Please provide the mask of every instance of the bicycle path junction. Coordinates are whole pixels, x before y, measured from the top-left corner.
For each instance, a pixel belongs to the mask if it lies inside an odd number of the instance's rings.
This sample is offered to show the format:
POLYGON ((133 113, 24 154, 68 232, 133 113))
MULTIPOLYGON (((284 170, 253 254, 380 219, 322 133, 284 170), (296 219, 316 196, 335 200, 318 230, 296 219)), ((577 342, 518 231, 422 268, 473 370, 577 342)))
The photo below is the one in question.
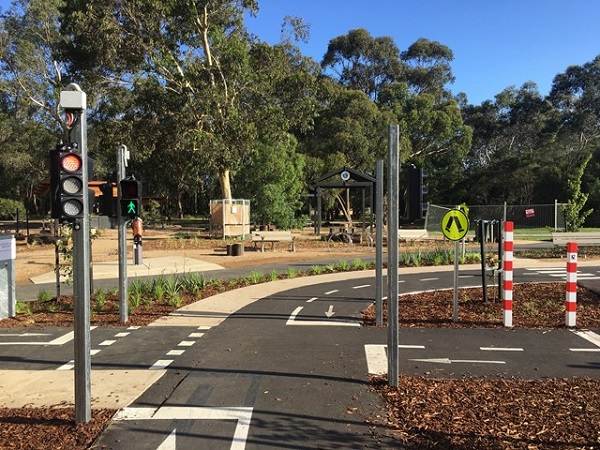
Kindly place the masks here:
MULTIPOLYGON (((397 444, 382 434, 374 435, 367 418, 386 422, 382 401, 369 390, 368 374, 381 374, 387 371, 387 328, 360 327, 360 314, 374 299, 374 270, 294 278, 245 287, 190 304, 146 327, 98 327, 91 331, 92 375, 92 408, 114 408, 119 411, 94 448, 103 449, 162 449, 357 448, 397 448, 397 444)), ((400 373, 440 377, 483 376, 513 376, 526 378, 586 376, 599 379, 600 330, 440 329, 400 328, 400 373)), ((1 331, 0 344, 2 407, 45 406, 73 402, 72 328, 33 328, 1 331)), ((445 267, 400 269, 400 293, 452 287, 453 269, 445 267)), ((565 263, 515 260, 515 281, 565 281, 565 263)), ((599 287, 600 263, 585 260, 579 264, 579 283, 599 287)), ((460 269, 460 287, 481 286, 480 266, 465 266, 460 269)))

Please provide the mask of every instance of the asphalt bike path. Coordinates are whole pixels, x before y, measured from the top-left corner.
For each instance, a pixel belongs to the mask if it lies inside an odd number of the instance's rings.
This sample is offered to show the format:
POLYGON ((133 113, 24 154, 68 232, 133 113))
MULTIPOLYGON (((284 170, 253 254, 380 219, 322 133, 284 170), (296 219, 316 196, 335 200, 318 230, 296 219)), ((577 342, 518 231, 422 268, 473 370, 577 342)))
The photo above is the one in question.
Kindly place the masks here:
MULTIPOLYGON (((165 375, 133 404, 121 411, 100 441, 97 448, 162 448, 258 449, 263 448, 396 448, 395 444, 382 436, 374 437, 364 419, 382 411, 378 398, 368 392, 367 375, 386 372, 386 328, 360 328, 360 312, 373 300, 374 278, 368 277, 297 288, 274 294, 242 308, 218 326, 205 330, 199 342, 169 365, 165 375)), ((400 333, 401 350, 400 359, 401 373, 446 377, 491 376, 538 378, 548 376, 598 376, 600 344, 567 330, 441 329, 403 329, 400 333)), ((401 279, 401 292, 447 287, 451 281, 451 272, 407 275, 401 279)), ((558 280, 561 274, 543 270, 523 270, 519 276, 528 276, 539 281, 558 280)), ((477 284, 477 271, 465 271, 461 275, 462 285, 477 284)), ((598 276, 598 268, 586 268, 589 278, 598 276)))
MULTIPOLYGON (((190 322, 152 327, 104 327, 91 330, 93 405, 101 408, 103 398, 109 407, 123 408, 98 444, 98 448, 239 448, 394 448, 394 444, 382 437, 374 439, 364 419, 379 410, 379 399, 368 392, 367 375, 386 372, 387 329, 358 327, 360 312, 374 300, 374 272, 370 276, 339 274, 337 280, 322 284, 301 286, 273 293, 239 310, 223 321, 228 315, 195 309, 190 322)), ((598 376, 600 343, 596 338, 598 329, 582 335, 568 330, 480 330, 400 329, 400 373, 453 377, 467 374, 493 376, 598 376)), ((39 391, 43 384, 55 389, 61 384, 73 385, 65 375, 73 372, 72 328, 43 329, 7 330, 0 338, 0 358, 9 373, 33 372, 41 375, 38 382, 23 387, 22 391, 39 391)), ((453 271, 425 269, 400 271, 400 293, 450 287, 453 271)), ((522 281, 562 281, 565 270, 558 265, 515 270, 515 279, 522 281)), ((479 269, 460 270, 460 287, 481 285, 479 269)), ((579 279, 592 282, 600 276, 599 267, 580 267, 579 279)), ((9 394, 17 406, 24 404, 19 391, 9 394)), ((15 384, 14 380, 4 378, 5 388, 15 384)))

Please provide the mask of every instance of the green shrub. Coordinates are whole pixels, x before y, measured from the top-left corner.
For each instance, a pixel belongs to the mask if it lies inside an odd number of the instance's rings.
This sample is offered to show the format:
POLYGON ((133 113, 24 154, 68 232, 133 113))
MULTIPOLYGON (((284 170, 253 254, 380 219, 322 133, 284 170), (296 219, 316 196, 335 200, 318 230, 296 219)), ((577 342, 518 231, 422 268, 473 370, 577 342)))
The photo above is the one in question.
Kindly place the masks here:
POLYGON ((0 220, 16 220, 17 216, 17 209, 20 218, 24 218, 26 214, 26 210, 23 202, 15 200, 9 199, 0 198, 0 220))

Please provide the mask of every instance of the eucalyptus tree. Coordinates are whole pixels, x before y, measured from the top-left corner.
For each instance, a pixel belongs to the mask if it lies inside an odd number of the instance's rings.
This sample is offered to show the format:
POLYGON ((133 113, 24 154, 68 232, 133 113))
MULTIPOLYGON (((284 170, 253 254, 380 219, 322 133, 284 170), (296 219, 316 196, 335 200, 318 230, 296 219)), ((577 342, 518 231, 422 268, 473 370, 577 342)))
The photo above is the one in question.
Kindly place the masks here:
MULTIPOLYGON (((88 2, 68 0, 64 30, 71 38, 68 50, 73 54, 72 69, 87 76, 130 85, 134 92, 130 112, 140 111, 142 116, 157 114, 146 103, 149 89, 175 107, 160 109, 161 122, 178 125, 159 129, 151 150, 168 153, 164 157, 156 156, 168 165, 160 168, 167 173, 177 172, 189 183, 195 180, 198 163, 214 172, 219 178, 223 198, 232 198, 230 174, 253 149, 257 134, 252 115, 242 102, 245 91, 252 85, 253 69, 250 64, 249 50, 252 42, 243 24, 244 14, 257 12, 257 2, 252 0, 209 0, 193 2, 184 0, 171 1, 145 0, 138 2, 88 2), (168 154, 194 156, 189 158, 170 158, 168 154), (185 170, 178 165, 186 161, 185 170)), ((138 122, 145 127, 145 120, 138 122)))
POLYGON ((454 57, 452 50, 448 47, 436 41, 432 41, 424 38, 420 38, 408 47, 409 48, 401 53, 401 59, 404 63, 406 67, 405 72, 405 80, 411 89, 418 94, 425 93, 433 95, 437 98, 447 97, 451 94, 445 85, 453 83, 455 79, 451 69, 451 63, 454 57))
POLYGON ((34 195, 35 189, 41 181, 48 178, 47 152, 56 144, 57 139, 66 137, 66 126, 59 110, 59 93, 68 81, 65 77, 64 63, 57 54, 63 39, 59 31, 59 15, 60 0, 20 0, 13 3, 9 9, 0 15, 0 57, 0 127, 3 131, 0 141, 1 169, 3 179, 11 184, 11 192, 3 195, 32 199, 31 205, 36 209, 41 205, 34 195))
POLYGON ((368 31, 362 28, 351 30, 346 35, 342 35, 330 40, 327 50, 321 63, 323 68, 331 70, 339 82, 350 89, 362 91, 372 99, 376 99, 382 88, 388 84, 399 79, 403 75, 404 67, 400 60, 400 53, 398 48, 391 37, 386 36, 373 38, 368 31))
MULTIPOLYGON (((71 69, 89 79, 104 80, 110 84, 127 86, 131 91, 121 113, 130 125, 126 131, 142 160, 146 172, 174 195, 181 196, 211 174, 219 180, 222 198, 231 198, 235 175, 256 153, 259 142, 265 143, 264 134, 309 128, 314 108, 310 93, 317 74, 312 64, 288 46, 283 45, 272 48, 249 35, 244 25, 244 16, 257 12, 257 2, 252 0, 209 0, 199 1, 177 0, 166 2, 156 0, 91 2, 68 0, 64 31, 71 39, 66 49, 74 56, 71 69)), ((115 109, 114 119, 121 117, 115 109)))
MULTIPOLYGON (((562 181, 568 180, 582 167, 586 168, 581 178, 581 188, 590 192, 590 206, 594 207, 595 211, 600 211, 600 183, 597 174, 600 169, 600 55, 580 66, 569 66, 564 73, 557 74, 553 81, 549 99, 558 111, 553 134, 553 147, 558 160, 563 161, 562 181), (583 164, 591 154, 592 158, 589 165, 583 164)), ((600 223, 597 212, 594 218, 596 224, 600 223)))

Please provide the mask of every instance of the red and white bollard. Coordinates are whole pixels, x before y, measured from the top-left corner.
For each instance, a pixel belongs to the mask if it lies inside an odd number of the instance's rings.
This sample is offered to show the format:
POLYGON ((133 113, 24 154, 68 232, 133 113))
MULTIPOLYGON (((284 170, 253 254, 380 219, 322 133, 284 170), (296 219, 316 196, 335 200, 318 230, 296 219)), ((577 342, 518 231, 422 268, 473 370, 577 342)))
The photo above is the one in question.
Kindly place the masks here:
POLYGON ((567 245, 567 263, 566 286, 566 298, 565 307, 566 311, 565 320, 566 327, 576 327, 577 285, 577 268, 578 246, 577 242, 569 242, 567 245))
POLYGON ((512 327, 513 301, 513 253, 514 231, 514 223, 511 221, 505 221, 503 228, 503 255, 502 259, 503 263, 502 278, 503 319, 503 323, 505 327, 512 327))

